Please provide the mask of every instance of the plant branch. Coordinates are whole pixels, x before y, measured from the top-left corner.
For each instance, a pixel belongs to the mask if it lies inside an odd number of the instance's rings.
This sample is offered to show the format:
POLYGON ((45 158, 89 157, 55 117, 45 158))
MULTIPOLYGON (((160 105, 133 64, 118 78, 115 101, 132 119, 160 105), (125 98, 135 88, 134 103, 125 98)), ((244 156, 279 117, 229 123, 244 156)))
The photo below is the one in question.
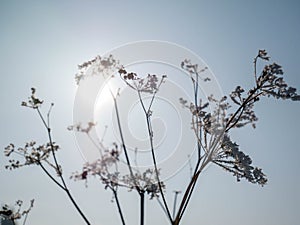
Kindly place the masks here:
POLYGON ((140 225, 144 225, 144 216, 145 200, 144 191, 141 191, 140 194, 140 225))
POLYGON ((122 225, 126 225, 124 217, 122 212, 121 207, 118 196, 117 192, 118 191, 113 188, 111 186, 110 188, 112 191, 114 195, 114 199, 115 198, 118 210, 122 223, 122 225))
POLYGON ((170 211, 162 189, 161 182, 159 176, 156 160, 155 151, 154 153, 153 138, 153 132, 151 129, 151 124, 150 115, 148 114, 146 114, 146 118, 147 124, 148 134, 150 142, 151 151, 152 159, 154 166, 156 177, 158 184, 159 190, 162 197, 163 202, 165 209, 167 213, 168 219, 169 217, 170 222, 172 222, 172 219, 170 211))
POLYGON ((240 117, 241 117, 244 110, 247 104, 256 98, 263 94, 263 91, 258 93, 255 95, 254 95, 260 88, 261 87, 257 87, 253 92, 253 93, 248 96, 247 98, 237 110, 230 118, 228 122, 226 124, 225 128, 225 132, 227 132, 239 122, 240 117), (241 111, 240 115, 238 117, 234 123, 230 125, 230 123, 232 123, 234 119, 238 114, 241 111))
POLYGON ((119 112, 116 99, 117 98, 113 97, 115 110, 117 118, 118 127, 121 140, 123 149, 124 149, 125 156, 128 167, 130 174, 130 175, 133 180, 134 181, 136 190, 140 193, 140 188, 137 183, 133 173, 132 168, 128 154, 124 139, 122 130, 121 125, 119 112))
POLYGON ((65 187, 58 182, 47 170, 39 160, 37 163, 47 175, 51 180, 55 183, 62 189, 65 191, 65 187))
POLYGON ((204 161, 199 169, 192 178, 189 184, 186 189, 182 201, 181 199, 181 203, 177 212, 177 214, 172 224, 173 225, 179 225, 180 221, 182 218, 184 212, 188 204, 190 199, 199 176, 203 170, 210 161, 208 157, 206 156, 204 161))
MULTIPOLYGON (((87 225, 90 225, 90 223, 82 211, 79 207, 75 200, 71 194, 62 175, 62 173, 56 157, 53 143, 52 139, 50 126, 49 124, 47 125, 44 118, 41 113, 39 109, 40 108, 36 108, 39 115, 46 129, 47 129, 48 137, 51 149, 52 154, 55 164, 58 176, 59 176, 63 184, 58 186, 62 188, 67 194, 69 198, 75 207, 78 212, 84 220, 85 221, 87 225)), ((58 184, 57 180, 55 183, 58 184)), ((49 117, 49 113, 47 116, 49 117)), ((56 179, 52 179, 53 181, 56 179)), ((45 170, 44 170, 45 172, 47 171, 45 170)), ((51 175, 50 178, 52 177, 51 175)), ((50 111, 49 112, 50 114, 50 111)), ((49 119, 48 120, 49 122, 49 119)))
POLYGON ((182 192, 179 191, 175 191, 174 195, 173 210, 173 220, 175 217, 176 210, 177 198, 178 194, 182 192))

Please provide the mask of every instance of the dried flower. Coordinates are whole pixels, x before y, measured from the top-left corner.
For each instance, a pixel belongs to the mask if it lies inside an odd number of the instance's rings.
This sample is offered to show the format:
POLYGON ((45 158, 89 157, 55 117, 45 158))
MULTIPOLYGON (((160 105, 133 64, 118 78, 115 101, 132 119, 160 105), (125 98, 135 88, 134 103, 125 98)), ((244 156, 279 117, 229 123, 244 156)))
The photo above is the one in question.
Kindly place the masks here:
POLYGON ((35 96, 36 90, 36 89, 32 87, 31 90, 31 96, 29 97, 27 102, 23 101, 21 104, 21 106, 23 106, 35 109, 39 107, 43 104, 43 101, 38 98, 35 96))
POLYGON ((250 157, 239 150, 239 146, 234 142, 231 141, 229 136, 225 134, 223 141, 221 145, 221 150, 213 161, 216 164, 220 166, 227 171, 232 173, 235 177, 236 175, 238 182, 242 177, 252 183, 256 183, 262 186, 266 184, 267 180, 264 174, 261 169, 252 166, 252 161, 250 157))
POLYGON ((78 85, 79 85, 81 81, 90 76, 100 75, 105 76, 109 75, 117 71, 120 66, 118 60, 114 59, 112 55, 110 55, 107 57, 103 57, 103 58, 98 55, 93 59, 78 65, 79 72, 75 74, 75 80, 77 84, 78 85))
POLYGON ((70 131, 82 132, 88 134, 89 134, 89 133, 92 129, 92 128, 96 126, 96 123, 92 122, 88 122, 86 127, 84 127, 80 124, 82 123, 78 123, 73 125, 68 126, 67 130, 68 129, 70 131))
POLYGON ((26 166, 34 164, 38 164, 44 161, 51 166, 51 167, 56 168, 53 164, 48 161, 49 156, 52 151, 56 151, 60 148, 59 147, 54 141, 52 144, 48 142, 48 143, 41 145, 37 146, 35 141, 31 141, 26 143, 25 143, 24 147, 20 147, 16 149, 14 145, 13 144, 9 144, 5 149, 5 156, 9 157, 12 153, 14 153, 18 155, 23 157, 24 161, 20 162, 19 160, 11 159, 9 161, 10 164, 5 166, 5 168, 10 170, 20 168, 18 167, 26 166))
POLYGON ((153 94, 156 93, 161 85, 165 80, 167 76, 162 74, 161 78, 154 74, 149 74, 145 77, 143 78, 139 77, 136 73, 132 72, 127 72, 124 67, 121 67, 118 72, 120 76, 125 82, 128 86, 137 91, 147 93, 153 94))

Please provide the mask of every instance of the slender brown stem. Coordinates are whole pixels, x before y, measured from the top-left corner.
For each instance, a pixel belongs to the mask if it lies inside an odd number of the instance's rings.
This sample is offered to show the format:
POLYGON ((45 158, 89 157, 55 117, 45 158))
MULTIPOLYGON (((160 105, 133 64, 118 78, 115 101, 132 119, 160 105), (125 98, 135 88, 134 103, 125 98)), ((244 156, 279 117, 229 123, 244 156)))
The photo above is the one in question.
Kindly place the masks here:
POLYGON ((188 196, 182 209, 180 214, 179 219, 181 219, 187 207, 193 192, 197 182, 198 178, 197 178, 194 183, 193 183, 190 191, 189 192, 188 196))
POLYGON ((148 134, 150 142, 151 151, 152 159, 154 166, 156 177, 158 184, 159 189, 163 202, 165 208, 167 213, 167 215, 171 223, 173 222, 169 208, 164 194, 162 189, 161 182, 159 176, 159 174, 157 166, 156 158, 154 150, 153 141, 153 132, 151 129, 151 122, 150 117, 147 113, 146 115, 146 117, 148 132, 148 134))
MULTIPOLYGON (((200 117, 196 116, 196 123, 197 125, 196 134, 198 141, 197 140, 197 145, 198 159, 194 169, 194 176, 199 168, 201 161, 201 141, 202 131, 201 126, 199 130, 199 118, 200 117)), ((191 77, 192 79, 194 91, 194 102, 196 110, 198 110, 198 89, 199 75, 195 67, 193 67, 195 75, 196 75, 196 80, 191 77)))
POLYGON ((258 94, 254 95, 261 87, 258 87, 254 89, 253 93, 248 96, 247 98, 237 110, 230 118, 228 122, 226 124, 225 129, 226 127, 225 132, 227 132, 238 123, 240 116, 241 118, 242 113, 244 110, 247 104, 256 98, 263 94, 263 92, 257 93, 258 94), (234 123, 233 121, 236 116, 237 116, 240 111, 242 111, 241 112, 238 118, 234 123))
POLYGON ((118 193, 117 195, 117 190, 116 190, 113 188, 110 189, 113 191, 114 197, 116 201, 117 206, 119 214, 121 219, 122 225, 126 225, 124 217, 122 212, 121 207, 119 200, 118 193))
POLYGON ((177 214, 172 224, 173 225, 179 225, 180 221, 182 218, 184 212, 190 200, 192 194, 194 190, 194 188, 199 177, 199 176, 203 170, 210 161, 209 155, 204 158, 204 160, 199 169, 192 178, 189 184, 186 189, 183 197, 181 201, 181 203, 177 212, 177 214))
POLYGON ((149 110, 150 109, 146 110, 144 103, 142 99, 141 93, 139 90, 137 91, 140 102, 140 103, 145 114, 147 114, 147 110, 148 112, 149 110))
POLYGON ((196 181, 197 180, 199 175, 200 175, 200 171, 198 171, 193 177, 190 182, 188 186, 187 187, 182 200, 181 199, 181 203, 177 212, 177 214, 172 224, 173 225, 178 225, 182 216, 182 211, 187 200, 193 185, 196 181))
POLYGON ((65 191, 65 187, 60 184, 47 170, 43 165, 41 162, 37 162, 37 163, 47 175, 50 179, 62 189, 65 191))
MULTIPOLYGON (((199 119, 200 118, 196 117, 196 121, 197 127, 195 131, 195 133, 197 137, 197 145, 198 159, 194 169, 194 173, 193 174, 190 182, 186 188, 185 192, 177 213, 176 218, 175 216, 175 209, 173 213, 174 215, 173 217, 175 217, 173 222, 172 225, 178 225, 184 213, 192 195, 195 186, 199 176, 202 170, 200 169, 199 171, 199 167, 201 163, 203 158, 201 154, 201 149, 202 145, 201 140, 202 134, 202 130, 199 126, 199 119)), ((194 95, 194 103, 197 111, 199 107, 198 102, 198 89, 199 75, 195 67, 194 69, 193 67, 196 78, 195 80, 191 75, 191 79, 193 83, 194 95)), ((204 164, 202 162, 202 169, 204 164)), ((201 107, 201 102, 200 105, 201 107)))
POLYGON ((140 188, 137 183, 133 173, 132 167, 130 161, 127 150, 125 143, 123 134, 121 125, 119 112, 117 102, 115 96, 114 99, 114 105, 117 118, 118 127, 119 131, 120 139, 121 137, 122 147, 124 151, 127 164, 130 174, 130 175, 133 180, 135 184, 135 189, 139 192, 140 192, 140 188))
POLYGON ((150 110, 154 100, 156 92, 155 91, 152 97, 151 102, 148 109, 146 110, 140 91, 138 89, 138 96, 142 107, 146 118, 147 128, 150 144, 152 159, 154 166, 155 173, 158 184, 159 190, 162 198, 165 211, 171 223, 173 222, 169 208, 164 194, 162 189, 161 182, 159 176, 156 160, 156 157, 154 152, 153 139, 153 132, 151 128, 151 118, 150 120, 151 115, 150 110))
MULTIPOLYGON (((78 212, 84 220, 87 225, 89 225, 91 224, 82 211, 71 194, 68 188, 60 170, 60 165, 59 165, 55 154, 54 145, 52 139, 50 125, 45 122, 45 120, 40 111, 39 108, 36 108, 39 115, 46 129, 47 129, 48 137, 51 149, 52 154, 55 164, 58 175, 60 177, 62 184, 62 185, 57 182, 48 172, 40 163, 40 165, 47 174, 58 186, 64 190, 71 201, 75 207, 78 212)), ((49 113, 47 116, 49 117, 49 113)))

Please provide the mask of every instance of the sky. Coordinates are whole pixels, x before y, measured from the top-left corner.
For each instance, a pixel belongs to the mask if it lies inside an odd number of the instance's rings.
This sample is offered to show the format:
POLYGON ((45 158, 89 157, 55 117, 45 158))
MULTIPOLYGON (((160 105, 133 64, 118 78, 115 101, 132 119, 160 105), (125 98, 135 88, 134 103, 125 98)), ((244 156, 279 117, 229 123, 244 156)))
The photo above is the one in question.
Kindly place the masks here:
MULTIPOLYGON (((78 64, 128 43, 146 40, 158 40, 175 43, 193 51, 205 61, 217 79, 224 93, 228 93, 238 85, 250 87, 253 81, 253 59, 259 49, 266 49, 274 61, 283 66, 285 79, 292 87, 300 88, 299 68, 300 36, 300 3, 296 1, 240 1, 236 0, 224 1, 115 1, 84 1, 80 0, 68 1, 29 1, 2 0, 0 4, 0 55, 1 75, 0 90, 1 112, 0 145, 2 149, 12 142, 19 146, 30 140, 45 142, 47 136, 42 124, 35 113, 20 106, 21 102, 29 96, 31 87, 36 87, 40 96, 49 104, 55 102, 51 119, 53 137, 62 148, 58 156, 67 178, 73 171, 80 170, 84 162, 73 134, 66 129, 73 121, 73 106, 77 88, 74 79, 78 64)), ((181 224, 232 225, 242 224, 247 225, 294 225, 299 223, 300 182, 298 178, 300 169, 299 158, 299 119, 300 103, 270 99, 264 99, 257 104, 256 111, 259 121, 255 130, 247 127, 232 133, 232 137, 252 158, 255 164, 263 168, 268 177, 268 184, 262 187, 242 181, 238 183, 231 175, 211 165, 201 176, 189 207, 181 224)), ((29 167, 14 171, 3 170, 8 160, 0 153, 0 204, 6 203, 11 204, 18 198, 29 204, 30 199, 35 198, 35 205, 28 218, 28 225, 72 224, 77 225, 84 224, 64 193, 57 187, 36 167, 29 167)), ((68 180, 69 187, 77 201, 94 225, 112 225, 120 223, 115 205, 111 201, 111 193, 105 190, 100 182, 93 180, 85 188, 84 183, 68 180)), ((129 224, 138 224, 138 207, 136 195, 130 192, 122 191, 122 203, 129 224)), ((166 218, 155 201, 146 200, 146 224, 167 224, 166 218)), ((170 180, 170 186, 183 183, 180 177, 170 180)), ((168 191, 168 200, 172 202, 172 190, 168 191)))

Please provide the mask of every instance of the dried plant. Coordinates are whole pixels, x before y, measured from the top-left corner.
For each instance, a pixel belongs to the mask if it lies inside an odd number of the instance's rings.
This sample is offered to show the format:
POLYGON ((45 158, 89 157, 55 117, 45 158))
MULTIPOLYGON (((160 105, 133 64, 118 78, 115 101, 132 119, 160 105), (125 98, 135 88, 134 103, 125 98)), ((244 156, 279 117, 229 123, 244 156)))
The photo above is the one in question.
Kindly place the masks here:
MULTIPOLYGON (((121 79, 136 93, 145 117, 147 134, 153 167, 142 171, 132 167, 132 160, 129 156, 127 143, 124 137, 118 104, 118 95, 112 95, 120 140, 115 142, 111 146, 107 146, 101 141, 94 140, 90 133, 97 125, 92 121, 82 121, 88 124, 84 126, 80 123, 70 126, 68 130, 84 133, 99 151, 100 157, 93 162, 84 163, 82 170, 71 175, 71 180, 83 180, 87 184, 89 177, 98 177, 105 189, 112 191, 122 224, 126 225, 126 218, 122 211, 121 200, 117 192, 121 187, 138 193, 140 200, 140 225, 144 225, 145 203, 145 194, 149 194, 149 199, 157 199, 171 225, 179 225, 190 201, 200 175, 209 164, 215 164, 235 176, 237 181, 244 179, 249 182, 263 186, 267 184, 267 179, 261 168, 252 165, 252 159, 240 149, 239 145, 230 138, 231 131, 251 124, 254 129, 258 119, 255 113, 254 106, 263 97, 272 97, 285 100, 300 101, 300 95, 296 94, 296 89, 287 85, 283 78, 282 67, 275 63, 265 65, 260 74, 257 74, 257 60, 268 61, 270 58, 265 50, 260 50, 254 60, 254 83, 252 89, 246 90, 239 85, 227 96, 217 99, 213 96, 209 96, 205 99, 200 98, 199 85, 210 81, 210 77, 201 77, 208 67, 202 68, 186 59, 181 64, 181 68, 189 74, 193 91, 193 102, 180 97, 179 101, 185 110, 189 110, 191 115, 191 122, 197 148, 194 165, 190 164, 191 177, 186 177, 188 184, 183 190, 175 191, 173 207, 173 213, 166 198, 167 186, 161 179, 161 172, 157 165, 157 158, 155 154, 154 139, 154 131, 152 127, 153 106, 156 96, 166 79, 166 75, 149 74, 143 77, 134 72, 129 72, 111 56, 105 58, 97 57, 78 66, 79 72, 75 77, 77 85, 84 79, 88 79, 89 76, 117 71, 121 79), (121 174, 119 170, 120 158, 121 154, 128 169, 128 174, 121 174), (150 104, 145 104, 143 95, 150 97, 150 104), (181 198, 177 199, 180 192, 181 198)), ((5 155, 10 158, 12 154, 20 155, 23 161, 10 159, 6 169, 15 169, 27 165, 38 165, 68 196, 86 223, 90 224, 72 197, 63 177, 62 167, 58 164, 56 154, 59 149, 58 145, 52 141, 49 117, 52 104, 45 120, 39 108, 44 102, 35 96, 35 89, 32 87, 32 93, 27 102, 21 104, 37 111, 48 133, 49 140, 44 144, 37 146, 34 140, 26 143, 24 147, 15 148, 14 144, 9 144, 5 149, 5 155), (54 170, 60 181, 50 174, 50 169, 54 170)))
POLYGON ((60 188, 64 191, 86 223, 86 224, 90 224, 90 223, 79 207, 72 195, 66 183, 63 175, 62 166, 58 162, 57 158, 56 153, 60 148, 52 139, 51 129, 50 124, 50 115, 52 108, 55 104, 51 103, 46 119, 43 115, 40 108, 44 102, 35 96, 36 92, 36 88, 31 88, 31 95, 28 99, 28 101, 24 101, 20 104, 23 106, 35 110, 38 114, 46 130, 48 137, 48 141, 44 144, 39 145, 37 146, 35 141, 30 141, 25 144, 24 147, 20 147, 16 148, 14 144, 10 143, 5 149, 4 152, 5 156, 10 157, 15 154, 21 160, 12 158, 9 159, 9 164, 4 167, 10 170, 19 168, 24 166, 28 166, 35 165, 39 166, 46 175, 60 188), (54 176, 51 170, 55 172, 58 179, 54 176))

